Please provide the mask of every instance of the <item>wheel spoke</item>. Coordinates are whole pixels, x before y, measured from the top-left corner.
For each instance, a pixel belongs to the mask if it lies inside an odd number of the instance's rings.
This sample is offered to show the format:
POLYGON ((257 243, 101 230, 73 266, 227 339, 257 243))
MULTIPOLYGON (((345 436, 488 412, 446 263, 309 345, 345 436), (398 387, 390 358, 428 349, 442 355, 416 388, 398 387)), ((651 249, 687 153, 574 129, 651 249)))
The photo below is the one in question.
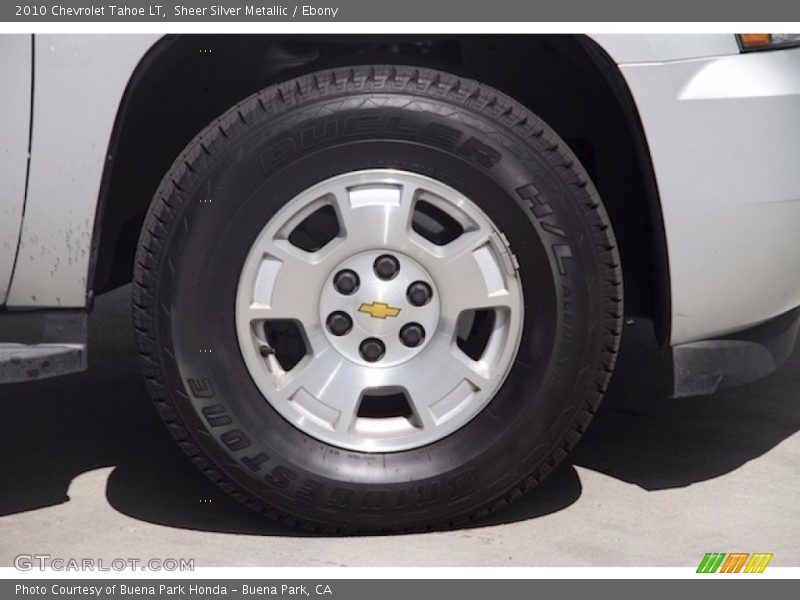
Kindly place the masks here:
POLYGON ((466 233, 446 247, 445 252, 432 271, 438 287, 442 294, 441 305, 443 324, 453 327, 462 311, 509 307, 514 302, 507 281, 509 276, 502 262, 490 240, 490 234, 482 231, 466 233))
POLYGON ((438 334, 428 347, 423 361, 415 370, 413 377, 407 378, 402 383, 421 427, 436 427, 472 396, 486 389, 493 383, 490 366, 481 362, 473 361, 457 348, 447 336, 438 334))
POLYGON ((323 421, 333 430, 346 430, 354 421, 362 390, 358 377, 354 377, 354 365, 338 354, 332 349, 328 349, 317 357, 308 357, 294 368, 279 392, 285 402, 293 402, 300 407, 300 411, 323 421))
POLYGON ((409 244, 408 234, 411 228, 411 221, 413 210, 415 187, 408 184, 390 184, 369 184, 350 186, 339 186, 332 191, 338 216, 343 227, 345 239, 350 251, 354 252, 377 247, 393 248, 401 250, 409 244))
POLYGON ((264 250, 261 261, 253 270, 251 276, 252 292, 250 304, 244 307, 245 312, 252 320, 265 319, 294 319, 308 325, 318 322, 319 318, 317 310, 320 280, 319 271, 322 261, 319 257, 295 248, 285 240, 274 240, 264 250))

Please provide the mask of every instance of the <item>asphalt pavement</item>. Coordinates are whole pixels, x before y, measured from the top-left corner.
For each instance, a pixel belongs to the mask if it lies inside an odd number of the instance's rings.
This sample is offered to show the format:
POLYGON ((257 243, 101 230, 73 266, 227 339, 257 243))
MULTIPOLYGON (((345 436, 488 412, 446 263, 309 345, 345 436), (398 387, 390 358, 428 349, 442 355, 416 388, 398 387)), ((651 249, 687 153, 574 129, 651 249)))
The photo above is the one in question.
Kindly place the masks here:
POLYGON ((0 386, 0 566, 12 566, 16 554, 46 553, 62 557, 125 558, 193 558, 196 566, 695 566, 706 552, 773 552, 772 566, 800 566, 800 351, 768 379, 709 397, 670 400, 668 355, 654 344, 651 324, 641 320, 626 325, 622 354, 603 407, 574 455, 532 493, 487 521, 466 529, 399 536, 334 537, 298 533, 253 513, 208 482, 182 454, 159 421, 139 375, 130 322, 129 286, 98 298, 90 323, 90 369, 85 373, 31 383, 0 386))

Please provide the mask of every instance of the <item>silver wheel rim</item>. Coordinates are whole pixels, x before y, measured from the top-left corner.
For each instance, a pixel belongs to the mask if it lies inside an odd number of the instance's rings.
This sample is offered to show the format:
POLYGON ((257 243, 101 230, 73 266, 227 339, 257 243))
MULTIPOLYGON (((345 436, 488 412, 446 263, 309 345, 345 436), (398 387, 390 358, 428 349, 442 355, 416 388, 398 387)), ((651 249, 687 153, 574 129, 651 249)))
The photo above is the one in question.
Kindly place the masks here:
POLYGON ((509 373, 519 345, 523 320, 523 292, 507 240, 480 208, 453 188, 425 176, 399 170, 375 169, 339 175, 315 185, 288 202, 266 225, 249 251, 240 277, 236 301, 236 329, 242 356, 255 384, 271 406, 302 432, 337 447, 364 452, 393 452, 425 446, 443 438, 464 426, 489 403, 509 373), (323 209, 334 216, 339 231, 320 247, 301 248, 289 238, 309 216, 323 209), (294 364, 287 366, 270 341, 269 329, 288 322, 300 334, 306 353, 294 364), (459 234, 451 239, 436 239, 416 226, 423 208, 445 220, 459 234), (358 289, 350 292, 344 277, 346 271, 357 273, 358 289), (482 338, 476 347, 472 332, 482 329, 482 338), (393 277, 385 278, 389 266, 399 267, 393 277), (391 256, 396 262, 382 260, 378 274, 378 257, 391 256), (390 403, 396 413, 378 413, 390 403), (422 282, 412 293, 408 286, 422 282))

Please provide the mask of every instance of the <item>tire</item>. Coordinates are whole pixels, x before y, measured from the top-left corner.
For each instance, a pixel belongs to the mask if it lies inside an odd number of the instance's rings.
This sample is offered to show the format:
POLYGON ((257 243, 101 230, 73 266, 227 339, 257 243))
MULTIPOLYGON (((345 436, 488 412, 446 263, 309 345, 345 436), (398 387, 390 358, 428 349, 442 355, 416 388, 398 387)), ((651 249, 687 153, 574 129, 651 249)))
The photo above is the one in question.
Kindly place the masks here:
MULTIPOLYGON (((318 531, 347 532, 402 531, 458 526, 491 514, 535 486, 561 462, 586 429, 609 382, 620 342, 623 292, 620 262, 610 222, 596 189, 570 149, 545 123, 511 98, 480 83, 433 70, 399 66, 359 66, 310 74, 270 87, 240 102, 202 131, 180 155, 162 181, 145 220, 136 257, 133 294, 133 316, 144 375, 160 415, 182 448, 211 480, 251 508, 286 523, 318 531), (261 231, 308 188, 357 172, 380 174, 403 173, 467 198, 497 231, 489 251, 507 269, 502 275, 508 288, 519 288, 525 304, 501 313, 520 316, 503 340, 513 349, 506 372, 468 394, 490 396, 453 431, 411 443, 361 448, 352 436, 338 444, 286 416, 285 406, 262 393, 245 338, 237 333, 239 287, 261 231)), ((475 288, 466 280, 462 292, 450 286, 434 292, 452 298, 475 288)), ((309 283, 308 294, 298 288, 297 305, 314 301, 315 284, 309 283)), ((260 341, 267 362, 278 345, 260 341)))

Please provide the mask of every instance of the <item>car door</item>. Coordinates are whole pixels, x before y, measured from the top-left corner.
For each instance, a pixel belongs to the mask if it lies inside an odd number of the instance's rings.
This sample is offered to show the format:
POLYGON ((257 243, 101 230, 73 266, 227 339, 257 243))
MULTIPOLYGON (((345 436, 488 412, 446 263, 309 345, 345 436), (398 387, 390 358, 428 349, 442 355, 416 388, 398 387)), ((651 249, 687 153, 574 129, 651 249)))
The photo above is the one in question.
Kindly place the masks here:
POLYGON ((31 124, 32 72, 32 35, 0 35, 0 128, 0 306, 5 302, 17 252, 24 208, 31 124))

